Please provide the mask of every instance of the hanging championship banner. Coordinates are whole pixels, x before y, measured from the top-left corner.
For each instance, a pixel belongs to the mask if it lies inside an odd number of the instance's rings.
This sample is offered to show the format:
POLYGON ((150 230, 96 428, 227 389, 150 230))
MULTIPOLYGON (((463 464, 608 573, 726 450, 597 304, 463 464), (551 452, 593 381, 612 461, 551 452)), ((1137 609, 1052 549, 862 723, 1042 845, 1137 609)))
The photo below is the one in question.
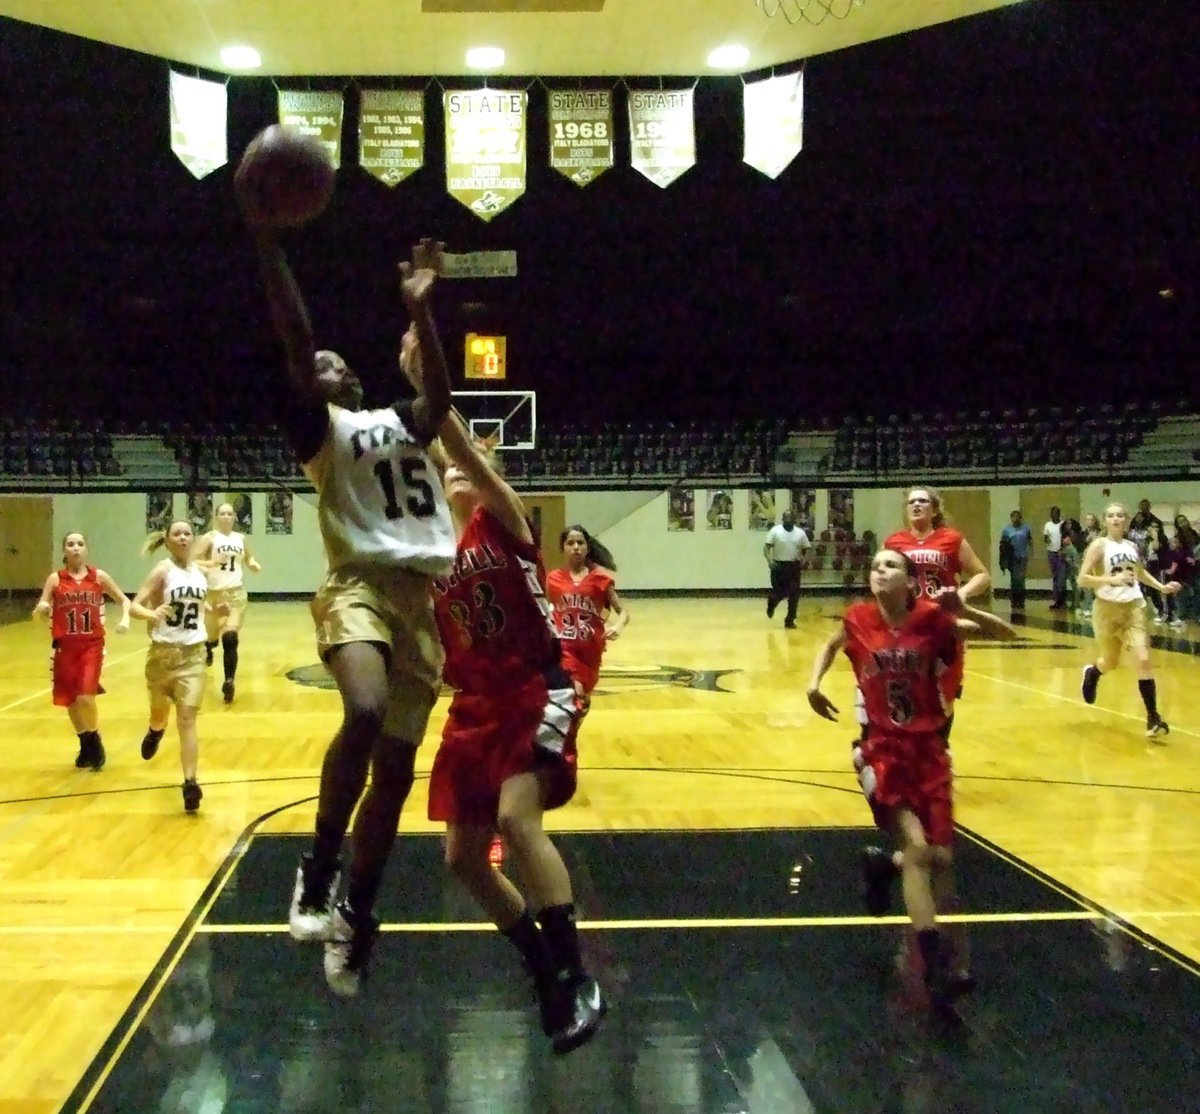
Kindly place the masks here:
POLYGON ((631 165, 658 186, 665 188, 695 164, 695 141, 693 107, 693 90, 629 91, 629 110, 631 153, 631 165))
POLYGON ((172 150, 194 177, 200 179, 226 164, 228 159, 227 142, 227 89, 225 83, 186 76, 170 71, 169 76, 169 95, 172 150))
POLYGON ((483 220, 489 221, 523 195, 526 185, 526 122, 527 94, 523 91, 482 89, 471 91, 447 91, 443 94, 446 132, 446 168, 448 192, 483 220))
POLYGON ((549 90, 549 145, 551 166, 580 186, 586 185, 614 163, 612 103, 611 91, 607 89, 549 90))
POLYGON ((278 111, 280 124, 295 128, 317 140, 328 152, 335 168, 341 165, 340 153, 343 112, 342 92, 293 91, 278 90, 278 111))
POLYGON ((423 166, 425 121, 423 90, 364 90, 360 93, 359 134, 359 163, 362 168, 389 186, 395 185, 423 166))
POLYGON ((744 84, 744 162, 774 180, 802 150, 803 98, 803 72, 796 73, 744 84))

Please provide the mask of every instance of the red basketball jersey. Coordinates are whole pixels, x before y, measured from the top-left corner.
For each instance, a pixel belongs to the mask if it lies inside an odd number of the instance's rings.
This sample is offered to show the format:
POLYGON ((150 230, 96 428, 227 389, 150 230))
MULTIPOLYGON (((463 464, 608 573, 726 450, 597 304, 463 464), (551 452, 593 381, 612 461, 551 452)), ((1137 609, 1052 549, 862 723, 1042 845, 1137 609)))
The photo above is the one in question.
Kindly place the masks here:
POLYGON ((564 650, 592 669, 598 669, 606 644, 603 615, 608 606, 608 594, 615 580, 609 572, 592 566, 578 583, 567 569, 555 569, 547 575, 547 593, 553 611, 556 628, 564 650))
POLYGON ((435 616, 446 655, 444 678, 454 688, 470 692, 492 692, 518 684, 530 675, 559 664, 561 657, 549 606, 543 589, 545 575, 538 546, 515 539, 484 507, 477 507, 458 542, 454 570, 433 580, 435 616))
POLYGON ((100 640, 104 638, 103 616, 104 612, 104 591, 98 580, 95 567, 86 566, 82 579, 75 580, 65 567, 58 572, 58 583, 52 595, 52 639, 59 641, 67 639, 100 640))
POLYGON ((918 599, 899 628, 890 627, 873 599, 852 605, 847 611, 843 621, 846 638, 845 652, 850 661, 864 698, 869 727, 881 735, 937 733, 946 723, 947 712, 943 703, 940 677, 957 659, 959 651, 955 618, 927 600, 918 599))
POLYGON ((922 594, 929 598, 945 587, 957 587, 961 570, 960 551, 964 536, 960 532, 945 526, 935 528, 925 539, 918 540, 910 530, 898 531, 887 538, 883 547, 905 554, 908 558, 922 594))

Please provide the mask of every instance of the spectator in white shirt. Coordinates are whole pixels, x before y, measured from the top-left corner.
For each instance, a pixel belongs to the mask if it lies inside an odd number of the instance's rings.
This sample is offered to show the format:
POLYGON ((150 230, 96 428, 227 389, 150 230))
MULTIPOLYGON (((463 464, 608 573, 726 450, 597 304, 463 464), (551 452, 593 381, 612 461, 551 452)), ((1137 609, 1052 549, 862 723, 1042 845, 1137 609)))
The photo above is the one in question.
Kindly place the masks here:
POLYGON ((1061 518, 1061 510, 1057 505, 1050 508, 1050 518, 1043 527, 1043 538, 1046 545, 1048 561, 1052 580, 1052 598, 1050 606, 1051 611, 1065 608, 1066 567, 1062 554, 1062 537, 1064 524, 1061 518))

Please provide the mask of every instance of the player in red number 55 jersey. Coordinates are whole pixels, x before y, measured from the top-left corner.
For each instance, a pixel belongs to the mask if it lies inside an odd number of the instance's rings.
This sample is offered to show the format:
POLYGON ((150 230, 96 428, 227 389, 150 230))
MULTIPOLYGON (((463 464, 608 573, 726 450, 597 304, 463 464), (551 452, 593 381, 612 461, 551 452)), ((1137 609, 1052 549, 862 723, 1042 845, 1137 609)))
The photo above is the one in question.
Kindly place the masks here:
POLYGON ((442 426, 441 438, 452 462, 445 473, 445 487, 459 540, 454 570, 433 580, 434 612, 446 655, 445 679, 455 690, 429 782, 429 818, 447 823, 446 863, 505 936, 517 947, 534 979, 542 1009, 542 1025, 556 1053, 567 1053, 593 1036, 607 1008, 599 986, 583 967, 576 931, 572 885, 566 866, 543 826, 543 811, 563 805, 573 796, 576 784, 576 733, 582 708, 573 683, 564 668, 544 585, 540 551, 520 500, 453 414, 442 426), (529 901, 488 859, 497 830, 517 868, 529 901))
POLYGON ((100 679, 104 653, 104 603, 106 595, 122 606, 122 615, 116 629, 123 634, 128 630, 130 619, 130 601, 107 573, 87 564, 87 544, 83 533, 73 532, 65 535, 62 542, 64 567, 48 575, 32 618, 51 618, 53 703, 65 707, 80 744, 75 767, 99 770, 104 766, 106 758, 98 727, 98 709, 94 698, 101 692, 100 679))
MULTIPOLYGON (((953 995, 949 950, 942 945, 935 915, 953 902, 951 766, 942 732, 947 718, 941 679, 961 654, 960 639, 981 632, 1000 638, 1015 638, 1014 630, 995 616, 966 606, 957 590, 944 589, 932 597, 922 596, 914 571, 903 553, 883 548, 872 560, 870 582, 874 600, 851 605, 840 629, 826 643, 816 661, 807 694, 810 705, 820 716, 835 721, 837 710, 819 687, 840 649, 847 654, 864 701, 869 730, 854 754, 860 782, 878 825, 892 835, 900 852, 898 867, 903 873, 905 903, 917 934, 931 998, 935 1005, 947 1004, 953 995)), ((882 899, 872 912, 886 911, 886 889, 894 869, 881 877, 882 899)))

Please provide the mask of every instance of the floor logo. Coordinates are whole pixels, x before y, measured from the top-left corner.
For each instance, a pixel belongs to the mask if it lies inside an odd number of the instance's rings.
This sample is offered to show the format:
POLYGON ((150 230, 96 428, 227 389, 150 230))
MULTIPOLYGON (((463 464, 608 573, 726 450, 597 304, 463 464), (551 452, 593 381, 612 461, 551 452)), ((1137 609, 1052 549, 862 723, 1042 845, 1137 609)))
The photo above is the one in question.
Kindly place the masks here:
MULTIPOLYGON (((718 692, 732 692, 720 683, 724 677, 740 671, 734 669, 704 670, 666 665, 640 667, 617 667, 603 670, 594 697, 672 687, 718 692)), ((335 691, 336 685, 326 666, 319 662, 314 664, 296 667, 285 675, 296 684, 335 691)))

